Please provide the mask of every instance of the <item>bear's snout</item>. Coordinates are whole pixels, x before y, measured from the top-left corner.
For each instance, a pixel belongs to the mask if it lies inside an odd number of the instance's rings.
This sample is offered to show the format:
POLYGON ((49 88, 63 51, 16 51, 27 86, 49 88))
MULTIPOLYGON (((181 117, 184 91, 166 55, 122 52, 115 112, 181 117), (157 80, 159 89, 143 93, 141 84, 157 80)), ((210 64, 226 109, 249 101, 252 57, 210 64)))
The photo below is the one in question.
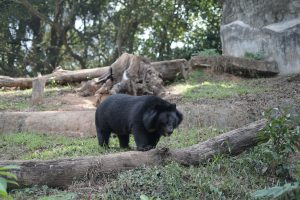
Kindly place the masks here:
POLYGON ((174 130, 172 126, 167 126, 166 128, 165 126, 164 135, 165 136, 169 136, 173 133, 173 129, 174 130))

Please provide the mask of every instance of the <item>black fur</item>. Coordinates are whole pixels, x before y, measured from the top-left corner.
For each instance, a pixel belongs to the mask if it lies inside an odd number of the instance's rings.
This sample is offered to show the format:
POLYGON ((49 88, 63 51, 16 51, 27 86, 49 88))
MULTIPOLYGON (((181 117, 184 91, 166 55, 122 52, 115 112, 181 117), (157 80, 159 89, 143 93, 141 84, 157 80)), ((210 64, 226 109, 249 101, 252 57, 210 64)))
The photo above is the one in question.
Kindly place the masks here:
POLYGON ((172 104, 156 96, 131 96, 123 94, 115 94, 104 100, 96 110, 95 121, 99 145, 104 146, 108 146, 111 132, 115 133, 119 137, 120 147, 125 148, 129 148, 129 134, 132 133, 134 137, 137 146, 137 150, 144 151, 155 148, 159 140, 162 135, 170 135, 173 131, 181 122, 183 118, 182 114, 176 109, 176 104, 172 104))

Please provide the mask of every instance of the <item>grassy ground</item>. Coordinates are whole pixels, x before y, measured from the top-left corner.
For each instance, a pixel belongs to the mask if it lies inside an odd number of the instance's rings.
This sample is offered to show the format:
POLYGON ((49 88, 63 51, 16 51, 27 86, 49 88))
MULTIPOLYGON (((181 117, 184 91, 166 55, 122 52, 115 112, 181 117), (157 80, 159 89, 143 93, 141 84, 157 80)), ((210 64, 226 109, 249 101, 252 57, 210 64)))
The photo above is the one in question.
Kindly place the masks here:
POLYGON ((266 87, 254 87, 248 84, 252 82, 252 80, 248 79, 242 80, 215 80, 209 77, 202 70, 198 70, 193 72, 187 81, 179 83, 174 86, 174 89, 182 95, 186 101, 206 98, 215 99, 221 99, 234 96, 237 96, 249 93, 261 93, 270 89, 266 87))
MULTIPOLYGON (((27 160, 32 159, 40 159, 44 160, 61 158, 66 157, 93 156, 101 154, 105 154, 122 151, 126 149, 119 149, 118 138, 111 138, 110 143, 110 149, 105 149, 98 146, 96 138, 80 138, 61 136, 55 136, 33 133, 17 133, 15 134, 0 135, 0 159, 23 159, 27 160)), ((180 148, 189 146, 205 140, 222 132, 222 131, 212 128, 202 128, 200 129, 192 129, 188 131, 178 130, 173 133, 171 137, 164 137, 159 141, 158 147, 180 148)), ((133 139, 131 136, 130 146, 134 148, 135 146, 133 139)))
MULTIPOLYGON (((45 186, 39 186, 11 191, 10 193, 14 199, 41 199, 45 200, 70 199, 139 199, 144 200, 175 199, 255 199, 253 194, 256 190, 283 183, 284 179, 279 178, 270 172, 269 168, 264 159, 265 148, 261 145, 255 148, 234 157, 217 156, 211 161, 199 166, 184 167, 172 162, 162 166, 144 167, 137 169, 123 172, 113 176, 104 177, 100 180, 88 180, 76 183, 64 190, 52 188, 45 186)), ((98 146, 96 138, 73 138, 61 136, 51 136, 39 133, 18 133, 6 135, 0 135, 0 159, 53 159, 65 157, 90 156, 125 151, 118 147, 118 142, 116 138, 112 138, 110 142, 111 149, 104 149, 98 146)), ((224 99, 251 93, 263 93, 269 87, 251 86, 251 80, 236 79, 216 80, 210 77, 202 71, 195 71, 187 82, 179 82, 172 84, 176 91, 182 94, 184 101, 194 101, 200 99, 224 99)), ((181 148, 200 142, 224 132, 213 127, 195 126, 189 129, 179 129, 170 137, 164 138, 159 142, 158 147, 181 148)), ((0 110, 22 110, 29 107, 30 90, 14 92, 0 92, 0 110)), ((61 94, 61 89, 52 88, 46 95, 57 95, 61 94)), ((130 145, 134 148, 134 143, 131 137, 130 145)), ((41 105, 40 110, 44 109, 41 105)))

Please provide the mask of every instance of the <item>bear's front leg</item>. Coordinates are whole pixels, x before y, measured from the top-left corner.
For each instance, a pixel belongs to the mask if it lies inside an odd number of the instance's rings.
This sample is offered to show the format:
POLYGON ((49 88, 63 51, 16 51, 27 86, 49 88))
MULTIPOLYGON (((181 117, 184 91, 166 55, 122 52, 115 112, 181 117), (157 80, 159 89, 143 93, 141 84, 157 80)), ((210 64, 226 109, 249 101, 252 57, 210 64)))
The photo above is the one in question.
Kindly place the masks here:
POLYGON ((129 134, 125 134, 123 135, 118 135, 120 147, 122 148, 126 148, 129 149, 129 134))
POLYGON ((135 129, 134 128, 133 133, 134 137, 138 152, 139 151, 147 151, 151 149, 155 148, 155 147, 151 145, 149 140, 148 137, 147 132, 143 130, 135 129))

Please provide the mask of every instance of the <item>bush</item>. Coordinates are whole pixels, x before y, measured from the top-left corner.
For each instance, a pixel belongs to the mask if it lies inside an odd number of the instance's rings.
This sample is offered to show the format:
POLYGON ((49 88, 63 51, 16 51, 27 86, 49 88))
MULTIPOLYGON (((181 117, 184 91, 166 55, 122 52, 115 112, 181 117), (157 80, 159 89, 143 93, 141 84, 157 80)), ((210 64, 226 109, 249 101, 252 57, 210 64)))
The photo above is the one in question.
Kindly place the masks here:
POLYGON ((265 145, 265 154, 267 161, 273 169, 276 175, 281 177, 288 178, 288 171, 289 167, 287 164, 287 160, 291 155, 299 150, 300 138, 300 116, 297 114, 291 114, 285 109, 274 108, 264 113, 264 114, 269 120, 267 127, 258 135, 264 140, 268 142, 265 145))
MULTIPOLYGON (((262 150, 269 170, 277 176, 285 180, 291 180, 290 171, 294 166, 288 163, 288 158, 293 154, 299 151, 300 137, 300 118, 299 114, 291 114, 284 109, 275 108, 266 112, 265 115, 269 120, 267 127, 260 133, 259 137, 268 142, 263 145, 264 148, 262 150)), ((253 195, 258 198, 263 197, 286 199, 300 199, 299 175, 298 173, 298 181, 290 183, 286 183, 282 185, 279 183, 273 187, 261 190, 257 190, 253 195)), ((299 173, 299 169, 296 171, 299 173)))

